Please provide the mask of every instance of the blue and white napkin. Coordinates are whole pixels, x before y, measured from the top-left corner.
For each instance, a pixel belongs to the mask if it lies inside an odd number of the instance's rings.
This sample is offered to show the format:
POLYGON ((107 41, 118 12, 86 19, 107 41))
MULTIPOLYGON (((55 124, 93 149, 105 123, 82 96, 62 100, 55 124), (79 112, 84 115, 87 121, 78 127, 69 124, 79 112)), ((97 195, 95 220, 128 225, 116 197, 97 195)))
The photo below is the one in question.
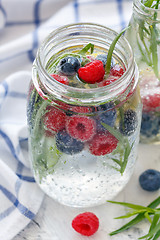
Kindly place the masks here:
POLYGON ((10 240, 30 222, 33 220, 40 207, 43 200, 44 194, 37 185, 34 180, 30 167, 27 146, 27 138, 26 105, 28 85, 31 79, 31 68, 38 47, 47 34, 56 28, 63 25, 78 22, 92 22, 102 24, 115 30, 119 31, 127 25, 131 16, 132 8, 132 1, 128 0, 15 0, 0 0, 0 240, 10 240))

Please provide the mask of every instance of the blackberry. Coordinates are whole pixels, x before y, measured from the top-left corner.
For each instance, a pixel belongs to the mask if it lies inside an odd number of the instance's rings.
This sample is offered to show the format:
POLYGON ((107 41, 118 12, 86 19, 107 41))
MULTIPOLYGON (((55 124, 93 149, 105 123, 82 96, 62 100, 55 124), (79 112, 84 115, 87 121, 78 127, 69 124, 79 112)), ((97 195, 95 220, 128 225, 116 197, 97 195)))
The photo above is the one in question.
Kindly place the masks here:
POLYGON ((152 169, 149 169, 145 171, 140 175, 139 180, 140 185, 142 188, 143 189, 147 191, 155 191, 159 189, 160 187, 160 172, 156 170, 152 169))
POLYGON ((124 117, 125 118, 121 119, 120 123, 119 128, 120 131, 123 135, 128 136, 132 135, 135 131, 138 125, 138 121, 136 112, 131 109, 129 109, 125 112, 124 113, 124 117))
POLYGON ((67 154, 72 155, 78 153, 82 151, 84 147, 84 143, 77 140, 73 138, 64 130, 63 130, 59 132, 58 132, 56 136, 56 145, 59 151, 60 151, 67 154))
POLYGON ((152 114, 144 113, 142 115, 141 130, 141 134, 147 137, 149 137, 157 135, 159 131, 160 125, 160 118, 152 114))
POLYGON ((78 70, 80 68, 80 64, 81 65, 79 60, 75 57, 74 57, 68 56, 70 57, 66 57, 61 60, 58 65, 59 71, 60 72, 65 75, 70 76, 74 75, 78 70))

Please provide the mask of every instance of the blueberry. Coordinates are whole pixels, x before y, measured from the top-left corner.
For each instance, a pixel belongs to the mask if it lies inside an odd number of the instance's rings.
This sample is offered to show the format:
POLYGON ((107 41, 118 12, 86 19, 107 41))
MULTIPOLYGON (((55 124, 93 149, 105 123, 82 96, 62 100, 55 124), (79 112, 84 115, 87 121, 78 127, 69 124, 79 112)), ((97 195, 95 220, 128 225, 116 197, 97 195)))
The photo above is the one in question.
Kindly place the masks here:
POLYGON ((70 76, 75 74, 78 70, 80 67, 80 62, 76 57, 72 57, 68 56, 70 57, 66 57, 61 60, 58 65, 59 70, 62 74, 70 76))
POLYGON ((119 129, 122 134, 126 136, 128 136, 132 135, 135 131, 138 125, 138 121, 136 112, 131 109, 128 109, 128 110, 124 112, 124 118, 122 118, 120 122, 119 129))
POLYGON ((58 132, 56 136, 56 145, 59 151, 60 151, 67 154, 72 155, 78 153, 82 151, 84 147, 84 143, 81 142, 73 138, 64 130, 63 130, 59 132, 58 132))
POLYGON ((102 126, 101 122, 102 122, 108 125, 113 127, 114 126, 117 115, 116 110, 114 108, 114 104, 113 102, 109 102, 107 103, 102 105, 97 108, 97 111, 99 111, 99 113, 96 120, 97 126, 97 130, 102 131, 106 130, 106 128, 102 126))
POLYGON ((156 170, 152 169, 149 169, 145 171, 140 175, 139 180, 140 185, 144 190, 149 191, 155 191, 159 189, 160 187, 160 172, 156 170))
MULTIPOLYGON (((104 67, 105 67, 107 60, 107 54, 99 54, 98 56, 97 54, 96 60, 99 60, 103 62, 104 67)), ((113 58, 111 60, 111 68, 112 68, 114 63, 113 58)))
POLYGON ((159 131, 160 127, 160 118, 157 116, 151 115, 153 114, 143 113, 142 115, 141 130, 141 134, 146 136, 149 137, 157 135, 159 131))

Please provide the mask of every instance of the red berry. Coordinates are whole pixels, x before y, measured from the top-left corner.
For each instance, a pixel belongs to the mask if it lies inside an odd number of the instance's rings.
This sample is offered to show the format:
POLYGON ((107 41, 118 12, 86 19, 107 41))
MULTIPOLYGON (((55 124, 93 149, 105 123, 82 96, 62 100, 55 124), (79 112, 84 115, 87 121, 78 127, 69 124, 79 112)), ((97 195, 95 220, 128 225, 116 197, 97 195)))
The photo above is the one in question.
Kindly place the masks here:
POLYGON ((79 68, 78 72, 79 78, 88 83, 93 84, 97 82, 98 82, 102 81, 104 76, 105 72, 103 65, 103 62, 99 60, 94 60, 94 61, 87 64, 83 67, 79 68))
POLYGON ((66 85, 69 85, 69 80, 66 76, 62 76, 55 74, 51 74, 51 78, 52 77, 59 82, 66 85))
POLYGON ((70 110, 76 113, 88 113, 92 112, 92 109, 90 107, 76 106, 72 106, 74 107, 70 107, 70 110))
POLYGON ((154 95, 148 95, 142 98, 143 108, 144 111, 153 111, 157 110, 160 111, 160 94, 156 93, 152 94, 154 95))
POLYGON ((82 141, 86 141, 92 139, 93 135, 94 136, 96 129, 96 125, 94 120, 93 119, 86 116, 82 116, 72 115, 73 116, 69 117, 66 123, 66 127, 67 131, 71 137, 72 137, 78 140, 82 141))
POLYGON ((86 213, 82 213, 78 215, 74 218, 72 222, 72 226, 74 229, 76 231, 81 234, 86 236, 90 236, 94 234, 98 230, 99 226, 99 220, 95 214, 90 212, 84 212, 86 213))
POLYGON ((104 133, 106 134, 102 133, 97 133, 93 138, 90 143, 89 148, 90 152, 94 155, 99 156, 111 153, 114 149, 116 149, 118 142, 118 141, 113 135, 108 132, 104 133))
POLYGON ((119 77, 113 76, 112 75, 110 76, 106 79, 105 79, 98 84, 98 87, 101 87, 109 85, 119 79, 119 77))
POLYGON ((57 132, 60 130, 64 129, 65 128, 66 118, 66 114, 62 111, 55 108, 50 108, 48 112, 45 114, 44 119, 44 123, 47 129, 57 132))
POLYGON ((110 73, 110 75, 117 77, 121 77, 124 73, 124 69, 118 64, 116 64, 112 67, 114 68, 111 68, 110 73))

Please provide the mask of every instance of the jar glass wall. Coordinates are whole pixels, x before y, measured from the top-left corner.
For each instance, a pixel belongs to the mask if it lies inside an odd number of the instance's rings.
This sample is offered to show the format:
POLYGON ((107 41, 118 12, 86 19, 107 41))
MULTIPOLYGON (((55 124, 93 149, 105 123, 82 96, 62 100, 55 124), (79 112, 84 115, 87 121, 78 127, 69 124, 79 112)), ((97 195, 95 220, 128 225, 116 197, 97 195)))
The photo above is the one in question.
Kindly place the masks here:
POLYGON ((147 4, 145 7, 145 1, 137 0, 133 0, 133 12, 132 17, 130 23, 130 28, 126 31, 125 36, 128 40, 132 47, 137 64, 139 69, 140 81, 140 90, 142 99, 143 107, 142 121, 140 138, 142 142, 147 143, 160 143, 160 10, 158 7, 159 3, 155 0, 153 6, 147 7, 147 4))
MULTIPOLYGON (((123 35, 117 43, 112 56, 111 72, 107 76, 106 72, 101 80, 93 83, 93 79, 97 73, 99 78, 100 72, 99 67, 90 79, 91 83, 86 82, 80 78, 80 70, 85 76, 82 67, 91 66, 102 63, 101 72, 105 71, 105 63, 101 61, 104 56, 106 58, 108 50, 117 33, 105 27, 99 25, 86 23, 84 24, 75 24, 63 27, 51 33, 48 38, 44 41, 39 49, 33 65, 33 73, 29 91, 27 112, 29 131, 29 148, 31 163, 36 181, 39 185, 50 197, 63 204, 76 207, 87 207, 102 204, 115 196, 122 190, 129 180, 132 174, 137 156, 137 150, 141 120, 141 100, 138 85, 138 73, 131 48, 123 35), (71 62, 78 70, 68 68, 68 62, 71 62), (97 60, 101 55, 101 60, 97 60)), ((92 71, 93 70, 89 70, 89 77, 92 71)))

